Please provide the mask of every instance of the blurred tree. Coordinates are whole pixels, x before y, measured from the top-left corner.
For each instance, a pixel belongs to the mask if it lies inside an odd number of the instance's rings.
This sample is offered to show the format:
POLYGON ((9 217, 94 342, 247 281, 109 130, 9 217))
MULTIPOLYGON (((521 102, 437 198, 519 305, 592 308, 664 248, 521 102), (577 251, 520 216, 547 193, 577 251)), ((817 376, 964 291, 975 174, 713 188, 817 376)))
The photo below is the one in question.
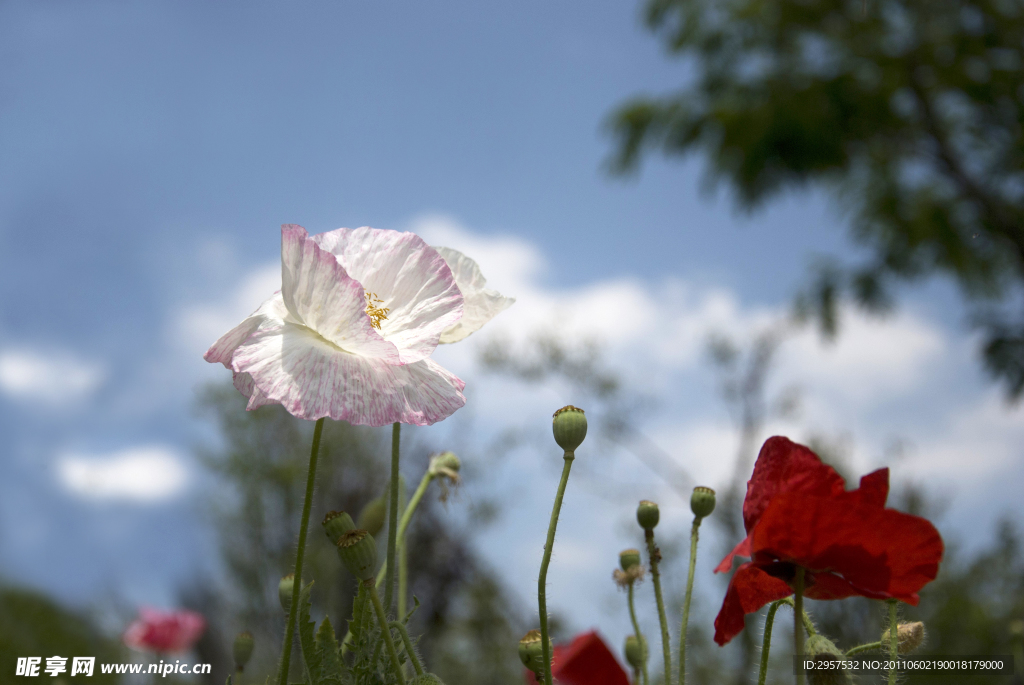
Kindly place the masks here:
POLYGON ((94 621, 84 614, 68 610, 46 596, 30 590, 11 587, 0 587, 0 671, 3 675, 3 682, 28 682, 52 679, 43 672, 47 657, 60 656, 67 657, 65 677, 70 676, 73 656, 96 656, 93 676, 88 681, 100 685, 118 682, 119 676, 101 673, 100 663, 121 663, 130 659, 117 641, 106 637, 94 621), (17 657, 41 656, 40 676, 34 677, 15 677, 17 657))
POLYGON ((672 54, 687 58, 695 73, 679 92, 662 98, 638 98, 619 108, 611 122, 617 143, 613 167, 621 172, 635 168, 646 149, 657 148, 672 156, 702 149, 709 159, 709 179, 725 180, 748 210, 789 188, 819 181, 834 189, 851 216, 853 238, 868 247, 872 257, 857 266, 823 260, 799 304, 803 313, 814 313, 825 334, 836 332, 836 299, 850 295, 861 305, 877 312, 890 306, 893 283, 939 273, 953 276, 970 303, 974 322, 985 330, 983 356, 986 369, 1004 384, 1010 398, 1024 393, 1024 127, 1024 6, 1016 0, 647 0, 646 21, 672 54))
MULTIPOLYGON (((216 423, 222 438, 219 446, 202 450, 201 457, 220 482, 210 510, 218 528, 229 585, 222 597, 229 618, 216 617, 214 622, 229 641, 237 631, 248 630, 254 634, 256 648, 245 679, 257 683, 277 666, 285 618, 278 599, 279 578, 291 571, 313 424, 293 418, 278 405, 245 412, 245 401, 231 385, 206 388, 199 405, 216 423)), ((429 495, 421 502, 408 533, 411 589, 421 605, 410 625, 411 634, 426 633, 419 645, 428 665, 443 674, 434 664, 443 664, 447 683, 518 683, 519 663, 515 645, 525 629, 493 576, 478 562, 461 532, 440 516, 437 500, 429 495)), ((384 491, 390 453, 389 431, 353 426, 345 422, 327 421, 324 426, 304 577, 314 580, 313 613, 318 621, 326 613, 339 633, 344 635, 355 592, 355 580, 342 570, 335 551, 320 530, 319 520, 329 509, 355 513, 384 491)), ((406 480, 417 484, 427 462, 427 451, 403 435, 403 464, 415 477, 406 480)), ((293 678, 301 678, 301 660, 293 658, 293 678)), ((194 591, 186 593, 194 601, 200 599, 194 591)), ((207 605, 207 612, 217 609, 217 603, 207 605)), ((383 545, 386 533, 376 537, 383 545)))

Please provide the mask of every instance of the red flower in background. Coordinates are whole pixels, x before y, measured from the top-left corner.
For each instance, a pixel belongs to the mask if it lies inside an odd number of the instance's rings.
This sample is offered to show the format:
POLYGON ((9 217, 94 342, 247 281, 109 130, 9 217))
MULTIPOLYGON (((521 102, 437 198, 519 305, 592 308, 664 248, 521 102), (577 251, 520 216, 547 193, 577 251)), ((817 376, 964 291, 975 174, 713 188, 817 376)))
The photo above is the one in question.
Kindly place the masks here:
MULTIPOLYGON (((628 676, 616 658, 594 630, 577 636, 569 645, 558 645, 554 647, 552 662, 552 676, 559 685, 629 685, 628 676)), ((527 685, 537 685, 537 681, 532 672, 525 670, 525 676, 527 685)))
POLYGON ((188 651, 202 634, 206 625, 205 619, 198 613, 186 610, 164 612, 146 607, 141 607, 139 618, 129 625, 123 636, 124 643, 130 648, 161 653, 188 651))
POLYGON ((884 508, 889 488, 887 467, 861 477, 859 489, 846 492, 844 479, 810 450, 783 437, 772 437, 764 444, 756 462, 742 509, 747 536, 716 568, 716 573, 730 570, 734 555, 751 557, 751 561, 739 566, 731 579, 723 604, 715 622, 715 641, 723 646, 743 629, 745 614, 757 611, 766 604, 793 594, 791 583, 799 566, 805 569, 805 596, 814 599, 839 599, 856 595, 877 599, 895 598, 916 606, 920 588, 935 578, 943 552, 943 543, 935 527, 925 519, 884 508))

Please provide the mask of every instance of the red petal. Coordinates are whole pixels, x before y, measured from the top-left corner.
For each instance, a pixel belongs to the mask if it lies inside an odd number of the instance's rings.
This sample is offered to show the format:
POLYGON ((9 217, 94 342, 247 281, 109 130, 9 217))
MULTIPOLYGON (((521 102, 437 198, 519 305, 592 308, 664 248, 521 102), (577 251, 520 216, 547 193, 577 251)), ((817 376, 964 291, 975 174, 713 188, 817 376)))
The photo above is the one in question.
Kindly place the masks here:
POLYGON ((560 685, 629 685, 629 680, 625 671, 596 632, 592 631, 576 637, 570 645, 559 655, 559 659, 554 663, 553 675, 560 685))
MULTIPOLYGON (((777 496, 762 516, 754 532, 752 549, 756 555, 767 555, 803 566, 813 572, 830 572, 840 575, 862 595, 870 597, 894 597, 913 604, 917 601, 916 593, 936 576, 943 549, 941 538, 933 525, 924 519, 877 506, 879 491, 876 487, 865 492, 855 491, 831 497, 817 497, 793 493, 777 496)), ((870 484, 878 485, 882 477, 871 474, 870 484)))
POLYGON ((732 568, 732 564, 734 556, 740 556, 749 558, 752 557, 751 548, 751 538, 749 535, 737 544, 735 548, 726 556, 714 570, 715 573, 722 573, 729 572, 732 568))
POLYGON ((790 596, 793 592, 788 583, 765 573, 762 569, 748 562, 739 566, 732 577, 722 606, 714 624, 716 630, 714 638, 719 645, 724 645, 744 629, 744 615, 757 611, 767 603, 790 596))
POLYGON ((861 502, 868 505, 883 508, 885 505, 889 490, 889 468, 883 468, 875 471, 864 476, 860 479, 860 488, 854 492, 859 492, 861 496, 861 502))
POLYGON ((816 454, 806 447, 795 443, 784 437, 776 436, 768 439, 761 448, 748 486, 743 508, 744 524, 748 533, 752 530, 774 497, 781 493, 797 491, 820 496, 842 493, 845 489, 845 480, 830 466, 824 464, 816 454))

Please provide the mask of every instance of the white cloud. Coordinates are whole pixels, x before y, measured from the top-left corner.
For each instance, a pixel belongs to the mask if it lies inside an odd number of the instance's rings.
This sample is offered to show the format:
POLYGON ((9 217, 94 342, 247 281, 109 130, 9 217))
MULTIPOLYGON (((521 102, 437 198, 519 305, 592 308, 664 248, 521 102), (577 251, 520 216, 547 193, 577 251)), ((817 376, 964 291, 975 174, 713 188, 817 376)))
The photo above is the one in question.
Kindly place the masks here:
POLYGON ((94 362, 85 361, 70 353, 61 351, 45 352, 22 349, 8 349, 0 351, 0 392, 15 400, 52 406, 65 406, 83 400, 99 387, 106 375, 102 366, 94 362))
POLYGON ((98 501, 120 500, 142 503, 153 503, 168 500, 180 494, 188 483, 188 472, 180 455, 173 448, 157 445, 130 448, 103 456, 71 454, 62 455, 57 461, 57 471, 60 482, 68 491, 86 499, 98 501))

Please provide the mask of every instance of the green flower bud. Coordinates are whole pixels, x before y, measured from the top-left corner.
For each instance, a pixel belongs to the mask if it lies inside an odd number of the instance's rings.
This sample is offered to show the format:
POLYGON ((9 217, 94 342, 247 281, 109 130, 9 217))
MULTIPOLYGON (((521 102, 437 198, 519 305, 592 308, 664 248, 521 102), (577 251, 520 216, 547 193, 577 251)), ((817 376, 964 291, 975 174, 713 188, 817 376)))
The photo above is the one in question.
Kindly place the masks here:
POLYGON ((250 632, 246 631, 238 634, 235 639, 233 646, 233 654, 237 671, 242 671, 249 660, 252 654, 254 646, 254 639, 250 632))
POLYGON ((332 544, 336 544, 343 534, 357 527, 348 512, 330 511, 326 515, 322 523, 325 533, 332 544))
POLYGON ((294 574, 289 574, 284 576, 279 583, 279 600, 281 605, 285 612, 289 612, 292 597, 294 578, 294 574))
POLYGON ((584 410, 568 404, 554 413, 553 418, 553 432, 556 443, 567 453, 573 453, 584 440, 587 432, 587 422, 584 410))
MULTIPOLYGON (((842 661, 843 653, 830 640, 819 634, 808 636, 805 645, 805 653, 809 659, 819 663, 837 661, 842 661)), ((846 685, 852 682, 850 672, 843 668, 816 665, 815 669, 807 671, 808 685, 846 685)))
POLYGON ((691 498, 691 509, 696 517, 703 518, 709 516, 713 511, 716 504, 715 491, 707 487, 699 486, 694 488, 691 498))
POLYGON ((352 527, 365 530, 372 535, 376 535, 383 527, 387 514, 387 498, 382 495, 372 500, 365 505, 359 514, 357 523, 352 527))
MULTIPOLYGON (((899 623, 897 626, 897 650, 898 654, 908 654, 919 647, 924 642, 925 636, 925 631, 923 622, 918 622, 908 623, 899 623)), ((883 648, 887 650, 890 648, 891 640, 891 635, 888 628, 882 633, 881 643, 883 648)))
POLYGON ((654 502, 646 500, 641 500, 638 506, 636 515, 638 523, 645 531, 652 530, 658 525, 660 518, 659 506, 654 502))
POLYGON ((619 557, 620 561, 620 565, 623 571, 628 571, 632 568, 639 565, 641 561, 640 552, 636 549, 628 549, 621 551, 619 557))
POLYGON ((431 673, 426 673, 414 677, 409 681, 410 685, 444 685, 443 681, 437 676, 431 673))
POLYGON ((340 557, 347 570, 359 579, 364 581, 373 579, 376 571, 377 559, 377 553, 376 544, 373 538, 367 531, 359 529, 353 529, 343 535, 337 544, 340 557))
POLYGON ((639 671, 643 668, 644 662, 644 651, 642 641, 635 635, 630 635, 626 637, 625 646, 625 656, 627 661, 635 671, 639 671))
MULTIPOLYGON (((544 662, 542 640, 542 636, 539 630, 531 630, 520 640, 518 649, 520 658, 525 667, 539 676, 544 672, 544 662)), ((551 649, 549 639, 549 653, 551 649)))

